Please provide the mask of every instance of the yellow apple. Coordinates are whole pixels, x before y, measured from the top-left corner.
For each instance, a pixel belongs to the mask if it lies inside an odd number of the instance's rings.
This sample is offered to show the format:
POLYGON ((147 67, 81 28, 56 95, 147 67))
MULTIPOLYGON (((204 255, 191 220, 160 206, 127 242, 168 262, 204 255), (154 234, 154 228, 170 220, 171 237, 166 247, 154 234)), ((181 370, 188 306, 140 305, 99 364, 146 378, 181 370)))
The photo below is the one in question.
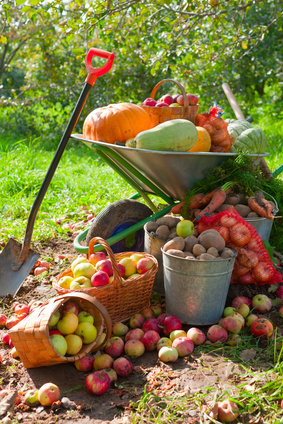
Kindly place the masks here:
POLYGON ((70 355, 75 355, 81 350, 83 343, 82 339, 79 335, 73 334, 69 334, 65 336, 65 339, 67 343, 67 351, 66 353, 70 355))
POLYGON ((72 262, 71 267, 72 272, 73 272, 75 267, 80 263, 87 262, 89 262, 87 258, 83 256, 79 256, 72 262))
POLYGON ((97 335, 97 330, 95 326, 91 323, 86 321, 79 323, 77 328, 75 332, 75 334, 79 335, 83 340, 84 345, 85 344, 89 344, 93 342, 96 339, 97 335))
POLYGON ((140 259, 144 258, 144 255, 141 253, 135 253, 131 255, 130 258, 134 260, 135 264, 137 264, 137 263, 140 259))
POLYGON ((96 269, 91 263, 87 262, 83 262, 76 265, 73 271, 74 277, 75 279, 81 276, 88 277, 86 278, 91 278, 92 276, 96 271, 96 269))
POLYGON ((64 314, 62 318, 58 321, 57 325, 57 329, 64 335, 74 333, 78 326, 79 320, 77 315, 76 314, 71 312, 66 312, 68 313, 64 314))
POLYGON ((85 288, 89 288, 92 287, 91 280, 88 278, 84 276, 81 276, 74 279, 73 280, 70 285, 70 289, 73 290, 77 290, 85 288))
POLYGON ((64 289, 70 289, 70 285, 71 283, 74 279, 73 277, 69 276, 65 276, 61 277, 58 281, 57 284, 64 289))
POLYGON ((120 264, 124 266, 125 270, 125 278, 126 278, 135 273, 136 273, 136 264, 134 260, 129 257, 123 257, 119 262, 120 264))

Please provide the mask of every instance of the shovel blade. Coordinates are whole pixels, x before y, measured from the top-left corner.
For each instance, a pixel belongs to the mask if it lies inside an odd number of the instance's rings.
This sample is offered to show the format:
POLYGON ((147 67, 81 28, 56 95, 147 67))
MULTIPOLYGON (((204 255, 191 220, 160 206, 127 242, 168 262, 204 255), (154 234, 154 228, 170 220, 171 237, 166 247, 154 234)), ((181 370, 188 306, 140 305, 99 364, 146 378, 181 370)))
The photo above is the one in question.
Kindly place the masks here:
POLYGON ((0 297, 4 297, 8 294, 15 295, 21 286, 33 267, 40 255, 32 250, 30 248, 20 268, 16 271, 13 270, 13 264, 16 263, 20 255, 22 247, 21 243, 11 238, 6 245, 4 249, 0 255, 0 297))

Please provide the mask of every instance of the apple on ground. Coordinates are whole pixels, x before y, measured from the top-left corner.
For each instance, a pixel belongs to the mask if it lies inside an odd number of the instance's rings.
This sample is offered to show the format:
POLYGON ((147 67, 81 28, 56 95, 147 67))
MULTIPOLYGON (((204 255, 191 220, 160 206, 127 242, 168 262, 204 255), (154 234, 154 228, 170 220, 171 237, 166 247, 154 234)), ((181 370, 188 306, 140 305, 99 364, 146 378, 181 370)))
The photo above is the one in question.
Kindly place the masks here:
POLYGON ((235 333, 239 333, 243 328, 245 324, 245 320, 242 315, 236 312, 235 312, 223 318, 219 321, 219 325, 220 325, 228 331, 235 334, 235 333))
POLYGON ((167 337, 163 337, 159 339, 157 343, 157 348, 158 352, 162 347, 171 347, 172 345, 172 340, 169 340, 171 339, 167 337))
POLYGON ((1 338, 1 340, 3 343, 4 344, 9 344, 10 338, 9 334, 8 333, 4 333, 1 338))
POLYGON ((276 295, 278 298, 283 300, 283 285, 282 285, 278 287, 276 291, 276 295))
POLYGON ((148 308, 144 308, 141 312, 145 319, 146 320, 151 318, 155 318, 155 315, 153 309, 150 307, 146 307, 148 308))
POLYGON ((25 304, 21 303, 17 305, 14 310, 16 315, 22 315, 20 314, 24 313, 28 314, 29 310, 29 306, 25 304))
POLYGON ((176 362, 178 358, 178 352, 176 348, 168 346, 162 346, 158 352, 158 357, 161 361, 166 363, 169 362, 176 362))
POLYGON ((205 333, 201 330, 197 328, 193 327, 187 331, 187 337, 193 341, 194 345, 199 346, 197 345, 201 345, 205 342, 206 338, 205 333))
POLYGON ((49 382, 40 387, 38 391, 38 398, 41 405, 46 406, 50 406, 55 402, 59 400, 61 396, 59 387, 53 383, 49 382))
POLYGON ((70 285, 70 289, 73 290, 79 290, 88 288, 92 287, 91 281, 90 278, 83 276, 81 276, 76 278, 71 281, 70 285))
POLYGON ((249 315, 250 311, 250 310, 249 306, 245 304, 243 304, 239 305, 236 309, 236 312, 243 316, 243 318, 245 318, 249 315))
POLYGON ((67 342, 64 336, 59 334, 52 334, 51 336, 50 334, 50 339, 51 343, 54 348, 60 355, 65 356, 67 352, 67 348, 68 348, 67 342))
POLYGON ((11 329, 13 327, 21 321, 21 318, 19 317, 20 316, 14 315, 12 316, 6 320, 6 327, 7 329, 11 329))
POLYGON ((113 383, 117 381, 117 375, 116 371, 112 368, 106 368, 105 370, 104 368, 104 373, 105 371, 108 375, 110 379, 110 383, 113 383))
POLYGON ((255 312, 262 313, 266 313, 270 311, 272 307, 272 303, 270 298, 267 296, 263 294, 257 294, 259 295, 255 295, 252 299, 252 307, 255 312))
POLYGON ((144 323, 142 327, 142 330, 145 332, 152 330, 153 330, 160 334, 161 333, 161 329, 160 322, 157 318, 148 318, 144 323))
POLYGON ((236 296, 232 301, 231 305, 233 308, 237 308, 239 306, 243 303, 247 304, 250 308, 251 306, 251 299, 245 296, 236 296))
POLYGON ((36 267, 34 270, 34 275, 37 276, 43 273, 44 272, 48 272, 48 268, 46 267, 36 267))
POLYGON ((121 356, 124 351, 124 342, 122 338, 117 336, 113 336, 115 337, 111 337, 106 343, 104 349, 104 351, 112 357, 115 358, 121 356))
POLYGON ((8 317, 4 314, 0 314, 0 328, 4 328, 6 325, 6 321, 7 323, 8 317))
POLYGON ((233 306, 229 306, 225 308, 223 312, 223 316, 225 317, 231 314, 232 313, 236 312, 236 308, 232 307, 233 306))
POLYGON ((177 337, 172 343, 172 347, 176 349, 179 357, 182 357, 190 355, 193 351, 194 349, 194 344, 191 339, 190 339, 187 337, 177 337))
POLYGON ((130 318, 129 325, 132 329, 137 328, 142 328, 143 324, 145 323, 145 319, 143 315, 140 313, 136 313, 130 318))
POLYGON ((235 402, 231 401, 228 399, 218 402, 218 418, 219 418, 221 422, 228 423, 233 421, 237 418, 239 414, 239 410, 238 406, 235 402))
POLYGON ((33 312, 35 308, 36 309, 38 307, 40 307, 43 303, 44 302, 39 300, 37 301, 33 300, 31 304, 29 304, 29 314, 33 312))
POLYGON ((94 342, 97 336, 97 330, 95 326, 92 323, 85 321, 83 322, 78 323, 77 329, 75 330, 75 334, 79 335, 81 338, 82 336, 83 344, 89 344, 93 342, 94 342))
POLYGON ((180 330, 182 329, 182 325, 181 321, 175 316, 173 315, 169 315, 164 318, 162 325, 163 332, 165 336, 169 336, 171 332, 175 331, 176 330, 180 330))
POLYGON ((283 317, 283 306, 279 308, 279 312, 278 310, 280 316, 283 317))
POLYGON ((10 353, 10 354, 14 359, 19 358, 19 355, 15 346, 11 348, 10 353))
POLYGON ((125 343, 124 350, 126 355, 132 357, 138 357, 142 356, 145 351, 145 346, 142 341, 133 339, 130 340, 129 340, 125 343))
POLYGON ((228 331, 224 328, 221 326, 217 324, 213 324, 215 325, 210 326, 207 333, 207 338, 214 343, 219 341, 223 343, 227 341, 228 337, 228 331))
POLYGON ((159 316, 162 312, 162 306, 159 304, 155 304, 157 305, 152 305, 151 308, 153 310, 154 314, 155 317, 159 317, 159 316))
POLYGON ((124 357, 120 357, 116 359, 115 359, 113 363, 113 368, 116 372, 118 376, 125 377, 129 376, 132 373, 133 367, 130 361, 128 360, 124 357))
POLYGON ((110 378, 108 374, 103 370, 99 370, 92 373, 87 376, 85 381, 85 385, 88 391, 93 394, 97 395, 101 395, 107 392, 110 386, 110 378))
POLYGON ((226 344, 230 346, 235 346, 239 345, 242 341, 241 336, 238 334, 233 333, 229 335, 227 340, 226 344))
POLYGON ((160 335, 157 331, 153 330, 149 330, 144 333, 144 334, 141 341, 143 344, 145 348, 145 350, 149 351, 153 351, 157 349, 157 344, 160 339, 160 335))
POLYGON ((172 331, 169 335, 170 340, 173 342, 176 338, 181 337, 187 337, 187 333, 183 330, 176 330, 172 331))
POLYGON ((245 323, 246 327, 250 327, 253 321, 257 320, 259 318, 258 316, 254 314, 249 314, 251 315, 248 315, 245 321, 245 323))
POLYGON ((102 354, 94 358, 93 367, 94 370, 101 370, 107 368, 111 368, 113 364, 114 360, 111 356, 105 353, 102 354))
POLYGON ((83 310, 78 313, 78 317, 79 323, 82 322, 91 322, 89 323, 94 324, 94 318, 92 314, 85 310, 83 310))
POLYGON ((79 353, 82 347, 83 343, 82 338, 79 336, 75 334, 69 334, 65 336, 65 339, 67 343, 67 354, 73 356, 79 353))
POLYGON ((181 221, 177 223, 176 230, 177 236, 184 238, 194 235, 194 225, 192 221, 184 219, 181 220, 181 221))
POLYGON ((85 372, 89 371, 93 369, 94 356, 90 354, 88 354, 83 357, 76 360, 75 360, 74 364, 77 370, 85 372))
POLYGON ((112 332, 114 336, 116 336, 121 337, 126 335, 129 331, 129 327, 125 324, 121 322, 117 322, 113 324, 112 328, 112 332))
POLYGON ((253 336, 258 337, 262 339, 270 338, 273 332, 273 325, 271 321, 266 318, 258 318, 257 320, 253 321, 250 327, 250 330, 253 335, 253 336))
POLYGON ((144 336, 144 331, 140 328, 135 328, 131 330, 125 335, 125 341, 132 340, 132 339, 137 340, 142 340, 143 334, 144 336))
POLYGON ((58 322, 57 325, 57 329, 64 335, 74 333, 78 326, 79 322, 78 317, 75 313, 71 312, 66 312, 58 322))
POLYGON ((40 405, 38 394, 38 390, 29 389, 25 394, 24 399, 25 404, 26 404, 29 406, 34 407, 40 405))

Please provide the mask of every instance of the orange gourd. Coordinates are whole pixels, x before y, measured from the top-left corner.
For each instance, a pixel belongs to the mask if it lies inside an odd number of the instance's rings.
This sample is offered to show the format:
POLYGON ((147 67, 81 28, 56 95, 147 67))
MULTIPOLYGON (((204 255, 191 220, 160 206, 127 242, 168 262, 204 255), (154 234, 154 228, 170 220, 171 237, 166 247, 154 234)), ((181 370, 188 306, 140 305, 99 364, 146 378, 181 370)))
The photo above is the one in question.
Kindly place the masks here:
POLYGON ((128 138, 135 138, 137 134, 151 128, 151 121, 149 116, 145 110, 140 106, 130 103, 119 103, 117 104, 113 104, 93 110, 86 118, 83 127, 83 136, 88 139, 113 144, 116 142, 124 143, 128 138))

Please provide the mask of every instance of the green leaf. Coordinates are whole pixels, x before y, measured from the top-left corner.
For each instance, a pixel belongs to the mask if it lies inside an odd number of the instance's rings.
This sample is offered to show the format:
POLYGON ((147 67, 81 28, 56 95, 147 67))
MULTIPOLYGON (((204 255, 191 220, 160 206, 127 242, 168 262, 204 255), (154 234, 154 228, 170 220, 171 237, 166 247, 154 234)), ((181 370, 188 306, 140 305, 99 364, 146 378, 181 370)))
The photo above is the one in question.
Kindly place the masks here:
POLYGON ((16 0, 16 5, 21 5, 21 4, 25 3, 26 0, 16 0))

